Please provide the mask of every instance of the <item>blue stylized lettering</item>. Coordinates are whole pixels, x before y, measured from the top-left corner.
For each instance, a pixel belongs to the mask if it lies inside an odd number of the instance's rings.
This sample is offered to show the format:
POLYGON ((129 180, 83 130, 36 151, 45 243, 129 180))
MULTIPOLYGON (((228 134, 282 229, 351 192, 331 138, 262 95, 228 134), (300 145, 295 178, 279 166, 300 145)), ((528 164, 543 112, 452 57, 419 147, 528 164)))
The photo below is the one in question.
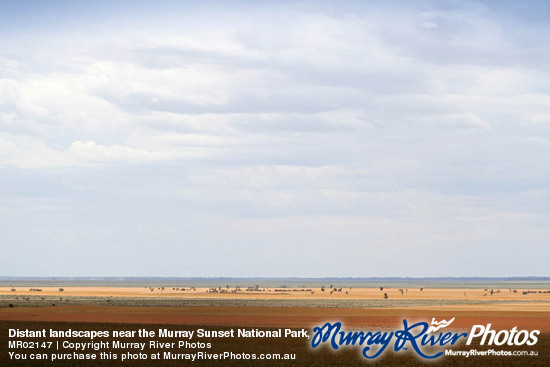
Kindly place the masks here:
POLYGON ((403 321, 404 326, 404 330, 395 332, 397 339, 394 348, 395 351, 398 351, 402 349, 407 341, 409 342, 417 354, 427 359, 433 359, 442 356, 443 352, 436 353, 435 355, 431 356, 424 354, 419 347, 416 341, 416 339, 420 337, 425 333, 429 326, 427 322, 420 322, 410 326, 408 326, 408 322, 405 318, 403 321), (422 327, 422 330, 415 335, 413 335, 410 331, 418 327, 422 327))
POLYGON ((341 324, 342 323, 338 322, 333 325, 327 322, 321 328, 317 327, 313 328, 314 334, 312 341, 312 347, 315 348, 322 342, 326 342, 330 337, 332 333, 333 336, 331 340, 331 345, 333 349, 337 350, 339 346, 335 343, 335 337, 341 328, 341 324))
POLYGON ((403 330, 399 330, 394 332, 385 332, 379 331, 375 332, 367 331, 351 332, 341 331, 342 326, 340 322, 332 324, 327 322, 321 327, 314 327, 311 347, 315 348, 321 344, 330 341, 330 345, 334 350, 338 350, 341 346, 358 345, 363 346, 362 353, 363 357, 369 359, 373 359, 381 355, 387 349, 395 336, 395 342, 393 349, 397 352, 405 348, 408 342, 413 350, 420 356, 427 359, 434 359, 443 355, 443 352, 439 352, 433 355, 426 354, 421 350, 421 346, 434 346, 438 345, 442 346, 449 344, 453 345, 462 337, 467 337, 466 332, 461 334, 448 332, 431 335, 427 333, 430 325, 426 322, 419 322, 410 326, 406 319, 403 319, 403 330))
POLYGON ((373 359, 379 356, 387 347, 390 343, 394 335, 394 332, 387 333, 387 332, 381 333, 383 332, 377 332, 372 335, 370 339, 367 341, 367 345, 382 345, 382 347, 378 349, 375 354, 369 356, 367 352, 371 349, 369 346, 364 347, 362 354, 365 358, 373 359))
POLYGON ((349 332, 347 334, 343 331, 339 333, 340 335, 340 345, 344 344, 347 345, 353 345, 357 344, 362 345, 372 334, 372 332, 370 332, 364 333, 363 331, 359 332, 349 332), (359 340, 359 343, 357 343, 357 340, 359 340))
POLYGON ((439 343, 442 346, 448 344, 453 345, 462 337, 467 337, 467 333, 460 333, 462 334, 448 332, 444 334, 440 333, 437 339, 432 335, 427 334, 422 337, 421 345, 428 345, 433 346, 439 343))

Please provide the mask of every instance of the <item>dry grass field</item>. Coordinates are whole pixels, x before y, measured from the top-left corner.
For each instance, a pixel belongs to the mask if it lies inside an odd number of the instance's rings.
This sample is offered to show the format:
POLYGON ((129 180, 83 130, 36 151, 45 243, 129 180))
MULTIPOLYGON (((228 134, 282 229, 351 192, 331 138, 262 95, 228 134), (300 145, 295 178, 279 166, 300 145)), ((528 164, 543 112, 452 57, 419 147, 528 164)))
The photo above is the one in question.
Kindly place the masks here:
POLYGON ((0 321, 116 322, 154 324, 182 324, 258 326, 265 327, 309 327, 327 320, 338 320, 353 326, 395 327, 403 317, 423 319, 456 317, 455 327, 469 327, 475 323, 489 323, 501 327, 539 328, 543 332, 550 332, 550 294, 543 290, 530 289, 525 295, 523 290, 502 289, 496 290, 470 289, 401 289, 347 288, 334 290, 315 288, 274 288, 245 291, 217 290, 202 288, 179 290, 173 288, 125 287, 65 287, 61 293, 58 287, 26 287, 13 290, 9 287, 1 287, 0 292, 0 321))
POLYGON ((210 288, 188 288, 182 289, 170 287, 115 287, 64 287, 60 293, 60 287, 41 287, 17 287, 13 292, 11 287, 0 287, 0 295, 43 296, 80 296, 103 297, 137 297, 160 298, 164 297, 218 299, 239 299, 243 298, 266 299, 301 299, 314 300, 337 299, 357 300, 374 299, 383 299, 386 292, 389 299, 429 299, 452 300, 479 300, 483 301, 492 300, 523 301, 550 300, 550 291, 543 289, 486 289, 426 288, 385 288, 381 290, 377 288, 328 288, 323 291, 319 288, 260 288, 256 290, 250 290, 242 289, 237 291, 233 288, 220 287, 214 291, 210 288))
MULTIPOLYGON (((219 329, 239 327, 310 329, 328 321, 340 321, 348 328, 359 330, 379 330, 401 328, 404 317, 410 321, 426 321, 456 318, 451 326, 455 330, 469 331, 473 325, 491 323, 494 329, 539 329, 542 334, 537 349, 541 354, 538 358, 529 357, 503 360, 488 358, 444 358, 444 365, 469 366, 492 366, 496 365, 535 366, 549 365, 550 356, 547 352, 550 332, 550 294, 543 289, 491 289, 425 288, 350 288, 335 289, 305 288, 263 288, 235 291, 225 288, 188 288, 184 290, 170 287, 64 287, 61 292, 59 287, 30 286, 17 286, 13 291, 11 287, 0 287, 0 329, 5 330, 10 327, 35 329, 46 327, 86 329, 114 329, 164 326, 174 329, 184 324, 187 329, 200 327, 219 329)), ((312 351, 307 341, 282 339, 254 340, 244 345, 238 338, 214 342, 218 350, 247 350, 253 352, 295 352, 298 359, 294 363, 274 362, 265 365, 350 365, 365 365, 364 361, 353 348, 336 354, 324 349, 312 351)), ((425 364, 408 353, 387 355, 375 364, 394 366, 420 366, 425 364)), ((36 365, 6 359, 7 353, 0 353, 0 364, 19 366, 36 365)), ((225 365, 258 365, 234 361, 224 361, 225 365)), ((180 365, 175 362, 166 361, 155 365, 180 365)), ((102 361, 96 365, 117 365, 107 361, 102 361)), ((51 365, 68 366, 69 361, 51 365)), ((2 331, 0 339, 6 339, 7 333, 2 331)), ((137 366, 152 364, 132 363, 137 366)), ((210 365, 202 362, 197 365, 210 365)))

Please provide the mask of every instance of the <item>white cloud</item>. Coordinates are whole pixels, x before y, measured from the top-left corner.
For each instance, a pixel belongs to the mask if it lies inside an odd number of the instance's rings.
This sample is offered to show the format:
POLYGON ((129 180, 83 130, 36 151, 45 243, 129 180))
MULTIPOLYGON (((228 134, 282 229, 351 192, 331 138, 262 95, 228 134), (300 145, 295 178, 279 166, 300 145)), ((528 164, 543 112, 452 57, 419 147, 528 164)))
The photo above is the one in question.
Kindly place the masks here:
POLYGON ((73 156, 77 159, 80 159, 84 161, 105 160, 109 161, 113 159, 120 159, 134 161, 146 161, 151 159, 151 154, 144 150, 140 149, 134 149, 120 145, 106 146, 97 144, 93 141, 74 141, 68 149, 69 155, 73 156))
POLYGON ((422 28, 429 29, 436 29, 438 28, 438 24, 435 22, 429 21, 425 21, 420 24, 420 25, 422 28))
MULTIPOLYGON (((550 77, 545 62, 548 48, 544 36, 547 24, 523 23, 519 29, 481 4, 456 4, 448 8, 411 5, 351 6, 353 11, 276 5, 219 10, 197 8, 174 16, 146 15, 119 24, 90 18, 69 27, 61 23, 38 32, 27 29, 2 34, 0 65, 0 168, 2 172, 0 207, 16 211, 61 248, 87 248, 86 232, 110 244, 120 241, 144 256, 150 246, 189 243, 186 252, 203 245, 210 250, 254 253, 258 245, 273 257, 284 248, 305 254, 319 248, 314 264, 333 264, 329 250, 336 242, 345 248, 344 258, 367 261, 372 256, 382 260, 413 249, 417 260, 439 248, 472 271, 458 246, 515 255, 516 242, 531 240, 529 251, 540 249, 547 237, 549 169, 542 158, 548 155, 550 103, 550 77), (32 207, 36 195, 45 197, 48 216, 32 207), (49 228, 73 235, 65 241, 49 228), (74 215, 82 221, 69 228, 67 224, 74 215), (103 213, 116 213, 106 220, 103 213), (82 223, 97 223, 97 229, 82 223)), ((15 222, 10 236, 32 248, 35 238, 15 222)), ((502 271, 496 264, 487 274, 502 271)), ((261 251, 258 262, 268 262, 261 251)), ((349 268, 334 268, 341 275, 349 268)), ((533 268, 524 264, 520 273, 533 268)), ((287 264, 299 272, 298 264, 287 264)), ((245 265, 237 256, 234 263, 245 265)), ((207 264, 199 261, 196 270, 207 264)))
POLYGON ((434 127, 452 127, 461 130, 491 130, 492 128, 491 124, 485 121, 475 114, 469 113, 464 113, 462 114, 445 114, 429 116, 426 116, 416 119, 416 122, 423 124, 428 124, 434 127))

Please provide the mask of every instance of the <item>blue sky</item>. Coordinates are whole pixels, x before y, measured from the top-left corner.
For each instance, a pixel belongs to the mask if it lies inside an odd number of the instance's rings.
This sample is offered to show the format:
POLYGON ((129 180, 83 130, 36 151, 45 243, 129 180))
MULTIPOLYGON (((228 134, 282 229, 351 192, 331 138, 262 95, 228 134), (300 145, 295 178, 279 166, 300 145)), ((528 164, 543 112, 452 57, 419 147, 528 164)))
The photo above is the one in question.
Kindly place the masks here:
POLYGON ((27 276, 386 276, 547 276, 550 230, 550 68, 549 6, 544 2, 246 2, 161 3, 141 2, 59 2, 3 2, 0 14, 0 246, 7 255, 0 258, 0 275, 27 276))

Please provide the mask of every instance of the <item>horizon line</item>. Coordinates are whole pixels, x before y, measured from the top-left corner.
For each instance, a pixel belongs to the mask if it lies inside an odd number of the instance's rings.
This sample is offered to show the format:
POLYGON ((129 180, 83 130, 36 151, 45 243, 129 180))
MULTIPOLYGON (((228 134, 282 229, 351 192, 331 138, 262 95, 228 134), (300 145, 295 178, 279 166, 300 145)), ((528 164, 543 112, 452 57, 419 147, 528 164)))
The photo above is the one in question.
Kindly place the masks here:
POLYGON ((550 281, 550 276, 439 276, 417 277, 389 276, 377 276, 363 277, 341 276, 306 277, 286 276, 195 276, 0 276, 0 280, 8 279, 12 280, 23 279, 66 279, 89 280, 105 280, 160 279, 191 279, 198 280, 202 279, 206 280, 219 279, 289 279, 312 280, 335 279, 360 280, 399 279, 418 280, 435 279, 433 280, 443 279, 450 280, 454 279, 459 280, 467 279, 472 280, 482 280, 489 279, 496 280, 500 279, 505 280, 546 280, 550 281))

